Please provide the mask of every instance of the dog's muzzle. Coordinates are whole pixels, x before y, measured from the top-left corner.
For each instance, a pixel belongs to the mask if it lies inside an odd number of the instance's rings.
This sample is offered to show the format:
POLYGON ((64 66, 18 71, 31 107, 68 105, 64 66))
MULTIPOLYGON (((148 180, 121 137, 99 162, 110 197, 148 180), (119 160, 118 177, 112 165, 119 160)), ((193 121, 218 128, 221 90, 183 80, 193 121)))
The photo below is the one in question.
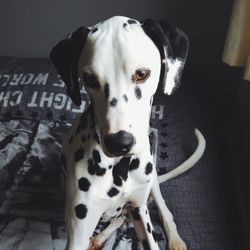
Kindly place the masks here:
POLYGON ((112 155, 117 157, 120 156, 126 155, 131 149, 135 141, 133 135, 125 131, 119 131, 118 133, 114 133, 104 136, 104 144, 109 154, 110 153, 112 155))

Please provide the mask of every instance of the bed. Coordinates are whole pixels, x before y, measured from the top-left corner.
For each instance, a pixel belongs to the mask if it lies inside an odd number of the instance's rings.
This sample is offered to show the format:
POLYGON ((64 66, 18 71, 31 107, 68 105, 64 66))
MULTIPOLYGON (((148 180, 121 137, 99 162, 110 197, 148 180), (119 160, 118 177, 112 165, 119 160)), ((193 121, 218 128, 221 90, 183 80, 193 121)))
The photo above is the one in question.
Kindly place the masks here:
MULTIPOLYGON (((66 244, 67 234, 64 223, 64 194, 60 188, 61 156, 61 147, 62 141, 72 122, 88 106, 89 98, 83 88, 81 92, 83 102, 80 108, 73 105, 66 93, 63 83, 49 59, 33 58, 18 58, 2 56, 0 60, 0 250, 63 250, 66 244)), ((227 209, 228 204, 225 187, 221 180, 223 160, 219 152, 218 136, 211 122, 210 115, 198 94, 188 87, 188 83, 184 82, 182 87, 175 95, 167 97, 159 89, 155 96, 151 118, 152 141, 157 163, 157 170, 159 174, 166 173, 182 162, 194 151, 197 142, 194 133, 194 127, 198 127, 204 135, 207 141, 207 148, 203 157, 194 168, 182 175, 161 185, 161 189, 165 200, 173 214, 181 236, 190 250, 228 250, 235 249, 231 223, 227 209)), ((126 223, 111 235, 106 243, 104 250, 117 249, 142 249, 136 237, 133 227, 130 223, 126 223)), ((160 249, 166 249, 167 240, 162 230, 155 205, 151 203, 150 212, 160 249)), ((106 225, 99 224, 96 232, 106 225)))

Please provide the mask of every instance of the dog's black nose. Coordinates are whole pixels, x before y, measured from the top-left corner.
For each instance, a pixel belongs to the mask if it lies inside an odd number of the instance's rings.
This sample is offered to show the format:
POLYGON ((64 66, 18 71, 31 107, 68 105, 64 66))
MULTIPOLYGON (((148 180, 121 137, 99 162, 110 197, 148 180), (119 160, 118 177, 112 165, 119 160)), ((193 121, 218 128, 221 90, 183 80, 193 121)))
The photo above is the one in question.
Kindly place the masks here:
POLYGON ((108 152, 113 155, 116 156, 120 156, 124 155, 129 152, 132 147, 134 142, 134 138, 133 135, 125 131, 120 131, 117 133, 113 133, 105 136, 104 139, 104 144, 106 147, 108 152))

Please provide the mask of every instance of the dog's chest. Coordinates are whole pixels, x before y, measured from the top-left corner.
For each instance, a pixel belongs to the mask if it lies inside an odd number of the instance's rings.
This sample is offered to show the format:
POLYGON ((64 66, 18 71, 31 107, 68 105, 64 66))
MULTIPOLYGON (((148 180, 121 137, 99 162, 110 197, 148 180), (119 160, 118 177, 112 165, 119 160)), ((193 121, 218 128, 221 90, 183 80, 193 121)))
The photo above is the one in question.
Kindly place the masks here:
POLYGON ((87 191, 103 200, 116 200, 118 199, 128 201, 131 197, 138 193, 143 194, 147 186, 151 184, 151 174, 153 170, 153 160, 149 150, 146 150, 139 155, 135 155, 127 157, 108 158, 103 152, 101 147, 94 139, 90 139, 87 143, 78 143, 74 146, 69 147, 67 154, 72 156, 68 169, 69 174, 76 184, 81 180, 84 179, 85 183, 89 183, 90 188, 87 191))
POLYGON ((145 157, 137 156, 126 157, 122 157, 114 159, 106 157, 102 151, 100 147, 97 148, 93 149, 92 158, 89 159, 85 166, 81 166, 85 169, 85 175, 92 179, 93 190, 95 189, 97 194, 98 192, 101 197, 100 198, 107 200, 122 200, 125 202, 131 199, 131 197, 143 195, 144 197, 144 192, 151 183, 151 174, 153 166, 150 159, 145 160, 145 157))

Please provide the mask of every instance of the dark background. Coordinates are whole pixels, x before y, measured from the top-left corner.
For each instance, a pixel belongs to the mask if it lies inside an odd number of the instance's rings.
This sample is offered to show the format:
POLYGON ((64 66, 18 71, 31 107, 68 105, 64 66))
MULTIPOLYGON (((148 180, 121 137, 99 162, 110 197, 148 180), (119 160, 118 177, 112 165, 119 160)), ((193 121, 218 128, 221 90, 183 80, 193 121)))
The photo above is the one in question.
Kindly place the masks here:
POLYGON ((189 1, 179 0, 158 0, 154 1, 150 0, 124 1, 110 0, 106 1, 88 0, 75 0, 71 1, 67 0, 49 0, 41 1, 25 0, 21 1, 15 0, 2 0, 0 4, 0 32, 1 36, 0 49, 0 55, 28 57, 47 57, 52 47, 67 34, 82 25, 90 26, 115 15, 123 15, 135 18, 139 20, 149 17, 159 19, 163 19, 183 29, 188 35, 190 39, 190 50, 184 76, 188 83, 194 85, 196 89, 207 97, 209 102, 221 113, 217 118, 218 125, 223 127, 228 125, 228 119, 232 119, 232 111, 239 85, 237 81, 240 79, 239 70, 232 69, 222 63, 222 54, 233 2, 232 0, 208 1, 193 0, 189 1))
POLYGON ((211 102, 218 109, 222 108, 223 110, 218 118, 218 125, 223 127, 232 111, 232 103, 236 94, 238 86, 236 81, 240 79, 237 71, 228 67, 222 63, 222 54, 233 2, 232 0, 208 1, 193 0, 189 1, 179 0, 150 0, 124 1, 110 0, 106 1, 88 0, 75 0, 71 1, 67 0, 49 0, 41 1, 25 0, 21 1, 15 0, 2 0, 0 4, 0 32, 1 36, 0 49, 0 55, 28 57, 47 57, 52 47, 67 34, 82 25, 90 26, 115 15, 123 15, 135 18, 139 20, 149 17, 159 19, 163 19, 183 29, 188 35, 190 39, 190 50, 184 77, 189 79, 189 84, 194 84, 196 88, 203 92, 211 102))
POLYGON ((247 241, 249 233, 249 217, 246 211, 250 211, 248 190, 250 190, 250 162, 249 158, 250 150, 250 83, 242 80, 243 72, 238 68, 232 68, 222 63, 222 54, 232 7, 233 0, 212 0, 208 1, 194 0, 187 1, 183 0, 139 0, 135 1, 131 0, 123 1, 111 0, 107 1, 87 0, 46 0, 42 1, 26 0, 1 0, 0 5, 0 55, 27 57, 48 57, 51 48, 63 37, 68 33, 83 25, 89 26, 115 15, 125 15, 139 20, 149 17, 157 19, 163 19, 178 26, 186 32, 190 39, 190 50, 183 78, 182 90, 186 88, 190 89, 202 100, 201 109, 204 114, 208 113, 211 120, 211 124, 220 138, 220 152, 225 161, 222 170, 225 175, 224 181, 231 203, 228 209, 232 211, 232 220, 240 221, 245 230, 241 230, 236 237, 241 237, 238 241, 247 241))

